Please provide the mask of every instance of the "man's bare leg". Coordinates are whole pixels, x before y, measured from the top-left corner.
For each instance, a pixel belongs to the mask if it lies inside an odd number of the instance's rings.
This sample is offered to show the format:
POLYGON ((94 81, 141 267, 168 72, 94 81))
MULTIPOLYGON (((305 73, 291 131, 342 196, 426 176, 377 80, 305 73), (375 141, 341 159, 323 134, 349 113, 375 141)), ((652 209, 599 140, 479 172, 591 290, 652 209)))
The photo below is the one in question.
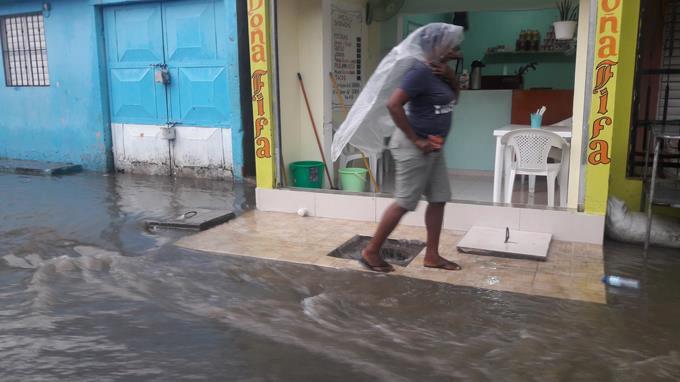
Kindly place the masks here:
POLYGON ((439 253, 439 244, 443 221, 445 207, 446 203, 429 203, 426 210, 425 218, 425 222, 427 233, 427 245, 424 263, 424 267, 441 268, 451 270, 461 270, 460 266, 441 257, 439 253))
POLYGON ((363 251, 362 256, 365 262, 373 268, 378 268, 377 271, 392 271, 393 267, 385 262, 379 255, 380 249, 389 236, 397 226, 401 219, 408 211, 396 203, 392 203, 387 209, 383 215, 376 231, 373 237, 367 246, 363 251))

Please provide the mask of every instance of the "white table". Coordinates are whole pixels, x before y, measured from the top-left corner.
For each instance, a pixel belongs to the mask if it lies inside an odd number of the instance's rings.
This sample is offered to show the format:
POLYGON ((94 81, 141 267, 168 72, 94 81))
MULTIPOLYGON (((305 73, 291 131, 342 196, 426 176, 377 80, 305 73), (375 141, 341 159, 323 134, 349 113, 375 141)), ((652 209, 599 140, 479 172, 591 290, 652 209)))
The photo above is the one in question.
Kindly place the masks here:
MULTIPOLYGON (((529 128, 532 126, 528 125, 521 125, 511 124, 498 129, 494 130, 493 134, 496 138, 495 162, 494 169, 493 202, 497 203, 501 202, 501 187, 503 176, 503 165, 505 146, 501 141, 503 136, 513 130, 529 128)), ((568 141, 572 138, 571 126, 543 126, 542 130, 550 131, 555 133, 568 141)), ((568 163, 563 163, 563 166, 568 167, 568 163)), ((560 171, 565 175, 567 171, 560 171)), ((566 182, 561 184, 564 186, 566 182)))

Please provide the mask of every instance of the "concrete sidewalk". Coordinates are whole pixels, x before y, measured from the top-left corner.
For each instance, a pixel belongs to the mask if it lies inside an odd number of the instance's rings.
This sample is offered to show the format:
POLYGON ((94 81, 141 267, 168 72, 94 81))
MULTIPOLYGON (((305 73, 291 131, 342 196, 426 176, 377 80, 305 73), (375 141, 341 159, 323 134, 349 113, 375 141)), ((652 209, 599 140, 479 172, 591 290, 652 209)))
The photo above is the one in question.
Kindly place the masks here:
MULTIPOLYGON (((460 271, 447 271, 422 267, 423 250, 407 267, 399 267, 389 276, 402 276, 466 286, 534 295, 599 303, 606 303, 605 287, 600 280, 604 271, 602 246, 595 245, 553 241, 546 262, 500 258, 459 253, 455 247, 465 233, 445 230, 442 234, 440 249, 442 256, 458 263, 464 268, 460 271)), ((292 214, 251 211, 230 222, 201 233, 183 238, 176 244, 181 247, 219 254, 242 256, 360 271, 367 271, 354 260, 342 259, 326 256, 334 249, 356 235, 372 235, 376 227, 375 223, 307 217, 302 217, 292 214)), ((426 240, 425 228, 400 225, 391 237, 395 239, 426 240)))

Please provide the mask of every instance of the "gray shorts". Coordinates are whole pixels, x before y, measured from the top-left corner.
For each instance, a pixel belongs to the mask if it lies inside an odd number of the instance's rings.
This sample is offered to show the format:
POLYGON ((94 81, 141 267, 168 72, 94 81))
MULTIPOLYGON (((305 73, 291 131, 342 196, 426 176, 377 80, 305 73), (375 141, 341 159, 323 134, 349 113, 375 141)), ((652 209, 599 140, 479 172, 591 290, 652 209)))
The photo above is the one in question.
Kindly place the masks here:
POLYGON ((401 130, 397 129, 390 140, 390 149, 396 163, 395 200, 398 205, 410 211, 414 210, 424 194, 428 202, 435 203, 448 202, 451 197, 451 193, 444 152, 442 151, 425 154, 410 141, 401 130))

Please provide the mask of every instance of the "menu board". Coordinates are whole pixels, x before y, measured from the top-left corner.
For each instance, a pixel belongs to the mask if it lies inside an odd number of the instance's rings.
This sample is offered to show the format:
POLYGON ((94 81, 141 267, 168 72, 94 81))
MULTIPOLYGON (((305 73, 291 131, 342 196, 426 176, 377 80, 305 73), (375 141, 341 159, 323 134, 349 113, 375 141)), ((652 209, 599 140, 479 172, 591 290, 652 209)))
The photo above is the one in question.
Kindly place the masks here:
MULTIPOLYGON (((347 9, 338 4, 334 4, 331 9, 332 31, 332 57, 333 73, 340 91, 348 108, 353 104, 361 91, 363 78, 362 67, 362 61, 363 11, 359 9, 347 9)), ((333 109, 340 109, 340 104, 338 98, 334 93, 333 100, 333 109)))

